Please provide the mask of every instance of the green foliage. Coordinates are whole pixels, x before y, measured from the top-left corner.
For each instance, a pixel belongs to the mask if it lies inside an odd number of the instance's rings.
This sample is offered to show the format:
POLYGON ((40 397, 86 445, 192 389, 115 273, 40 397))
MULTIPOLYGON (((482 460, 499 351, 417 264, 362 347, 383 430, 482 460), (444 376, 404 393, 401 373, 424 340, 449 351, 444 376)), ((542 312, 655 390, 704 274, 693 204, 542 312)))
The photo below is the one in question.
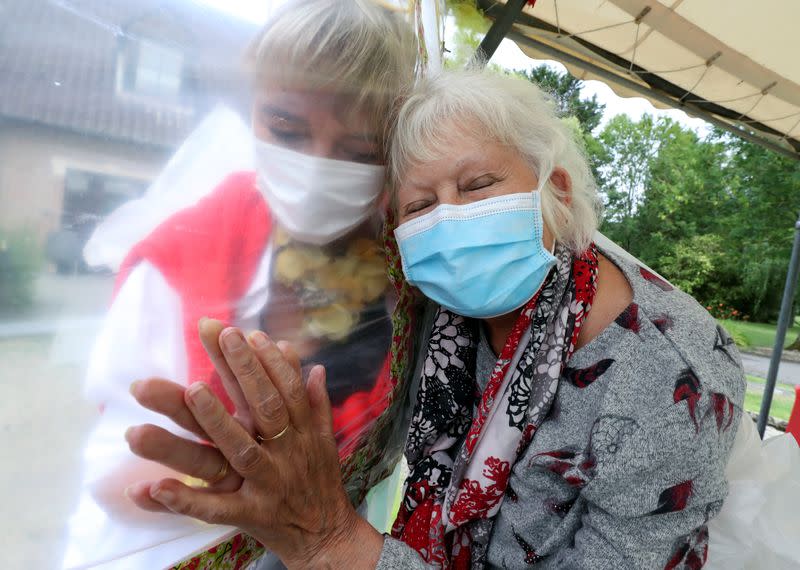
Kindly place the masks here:
POLYGON ((41 266, 42 259, 41 250, 32 231, 0 231, 0 313, 7 314, 18 313, 31 305, 33 298, 33 286, 36 275, 41 266))
MULTIPOLYGON (((475 53, 483 37, 488 30, 491 22, 477 9, 475 0, 447 0, 446 4, 448 13, 454 19, 456 30, 451 41, 446 46, 444 63, 446 68, 457 69, 465 67, 475 53)), ((498 69, 495 65, 490 67, 498 69)))
POLYGON ((595 96, 589 99, 580 97, 580 90, 583 86, 583 82, 568 74, 560 73, 546 65, 541 65, 529 70, 517 70, 513 73, 536 84, 546 92, 554 99, 560 115, 572 128, 586 155, 589 160, 595 179, 599 180, 603 177, 599 167, 608 161, 606 148, 601 144, 593 134, 602 119, 604 105, 598 102, 595 96))
POLYGON ((714 131, 704 138, 668 119, 655 120, 645 115, 639 122, 620 115, 611 119, 597 137, 609 153, 601 167, 604 176, 599 179, 607 211, 602 231, 706 305, 716 308, 721 302, 728 313, 740 318, 745 314, 757 321, 767 322, 777 318, 793 235, 793 226, 800 207, 800 165, 754 145, 714 131))
MULTIPOLYGON (((626 230, 630 230, 629 223, 644 195, 651 176, 651 163, 658 152, 660 139, 664 130, 663 125, 656 125, 651 116, 645 115, 640 121, 635 122, 625 115, 617 115, 608 122, 597 138, 606 150, 606 162, 601 168, 603 175, 604 202, 607 220, 624 225, 626 230)), ((623 231, 625 238, 623 244, 628 247, 631 241, 630 231, 623 231)))
POLYGON ((544 64, 529 70, 515 70, 515 74, 536 84, 555 99, 561 117, 576 117, 584 133, 590 133, 596 129, 601 120, 605 106, 597 101, 596 95, 589 98, 581 98, 580 91, 583 86, 583 82, 566 73, 560 73, 544 64))
POLYGON ((715 292, 709 283, 715 272, 715 264, 720 256, 722 239, 715 235, 696 235, 684 239, 674 244, 671 252, 660 258, 660 270, 669 276, 670 281, 679 288, 689 294, 708 298, 715 292))

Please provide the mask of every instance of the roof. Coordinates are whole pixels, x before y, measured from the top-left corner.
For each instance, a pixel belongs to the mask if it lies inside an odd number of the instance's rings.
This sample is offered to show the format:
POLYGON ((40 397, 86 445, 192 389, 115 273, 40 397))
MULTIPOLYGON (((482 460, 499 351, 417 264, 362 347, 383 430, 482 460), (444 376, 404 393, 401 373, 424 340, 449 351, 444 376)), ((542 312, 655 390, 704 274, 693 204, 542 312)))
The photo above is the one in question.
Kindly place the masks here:
MULTIPOLYGON (((793 0, 774 0, 764 3, 755 3, 745 0, 540 0, 528 3, 517 17, 509 35, 528 56, 538 59, 555 59, 564 63, 573 75, 581 79, 602 79, 620 96, 644 96, 659 107, 677 107, 751 139, 754 135, 778 152, 800 159, 800 67, 795 59, 800 51, 800 36, 795 32, 800 18, 800 4, 793 0)), ((506 0, 479 0, 478 4, 489 17, 498 17, 506 0)))
POLYGON ((0 4, 0 116, 14 120, 38 123, 102 137, 161 147, 173 147, 183 139, 216 101, 223 100, 240 107, 245 91, 239 61, 247 43, 256 31, 255 25, 241 21, 191 0, 11 0, 0 4), (119 91, 119 55, 126 41, 133 42, 144 39, 167 47, 183 57, 182 86, 175 98, 145 97, 119 91))

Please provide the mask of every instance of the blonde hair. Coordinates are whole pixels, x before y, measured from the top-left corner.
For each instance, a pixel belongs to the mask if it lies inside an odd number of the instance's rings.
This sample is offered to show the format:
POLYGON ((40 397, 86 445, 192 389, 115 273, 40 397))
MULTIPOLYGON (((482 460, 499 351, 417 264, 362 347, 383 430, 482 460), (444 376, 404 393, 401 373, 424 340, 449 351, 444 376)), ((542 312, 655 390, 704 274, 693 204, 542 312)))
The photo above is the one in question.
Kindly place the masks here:
POLYGON ((253 79, 261 85, 278 85, 282 87, 316 90, 326 89, 353 97, 352 111, 366 111, 376 127, 383 134, 395 97, 413 81, 416 61, 416 39, 401 14, 392 12, 369 0, 290 0, 279 8, 251 44, 247 59, 253 79))
POLYGON ((576 140, 574 130, 557 116, 554 101, 540 89, 525 79, 488 71, 447 71, 421 80, 399 109, 390 142, 388 162, 393 203, 396 203, 396 193, 408 169, 443 157, 446 152, 447 140, 455 134, 480 140, 498 142, 521 154, 537 176, 544 220, 558 241, 577 253, 583 252, 589 245, 598 226, 601 208, 595 182, 580 143, 576 140), (557 167, 563 168, 569 175, 572 185, 571 192, 566 193, 558 189, 549 179, 557 167))

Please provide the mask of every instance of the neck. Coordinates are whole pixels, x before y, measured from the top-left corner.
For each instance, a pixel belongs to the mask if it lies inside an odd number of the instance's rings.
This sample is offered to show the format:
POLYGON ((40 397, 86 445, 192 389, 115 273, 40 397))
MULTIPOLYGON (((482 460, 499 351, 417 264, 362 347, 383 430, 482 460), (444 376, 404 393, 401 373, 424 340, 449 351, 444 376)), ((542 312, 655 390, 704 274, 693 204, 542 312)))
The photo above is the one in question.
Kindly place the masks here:
POLYGON ((515 324, 522 310, 523 309, 519 309, 507 314, 482 320, 485 327, 489 342, 496 355, 500 355, 505 345, 505 343, 515 324))

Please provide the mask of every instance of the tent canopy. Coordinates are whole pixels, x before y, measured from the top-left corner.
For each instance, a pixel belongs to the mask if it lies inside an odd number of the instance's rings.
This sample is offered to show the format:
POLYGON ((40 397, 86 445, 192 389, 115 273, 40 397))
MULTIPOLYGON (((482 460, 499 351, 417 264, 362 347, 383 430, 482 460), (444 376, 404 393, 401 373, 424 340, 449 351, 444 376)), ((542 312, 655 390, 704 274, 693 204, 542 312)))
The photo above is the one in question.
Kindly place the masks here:
MULTIPOLYGON (((794 0, 768 0, 761 3, 739 0, 540 0, 528 3, 516 16, 507 35, 531 58, 560 60, 577 78, 602 80, 623 97, 644 96, 659 108, 676 107, 794 158, 800 159, 800 66, 796 59, 800 49, 800 36, 795 32, 800 16, 800 4, 794 0)), ((479 0, 478 5, 490 19, 502 17, 506 0, 479 0)))

